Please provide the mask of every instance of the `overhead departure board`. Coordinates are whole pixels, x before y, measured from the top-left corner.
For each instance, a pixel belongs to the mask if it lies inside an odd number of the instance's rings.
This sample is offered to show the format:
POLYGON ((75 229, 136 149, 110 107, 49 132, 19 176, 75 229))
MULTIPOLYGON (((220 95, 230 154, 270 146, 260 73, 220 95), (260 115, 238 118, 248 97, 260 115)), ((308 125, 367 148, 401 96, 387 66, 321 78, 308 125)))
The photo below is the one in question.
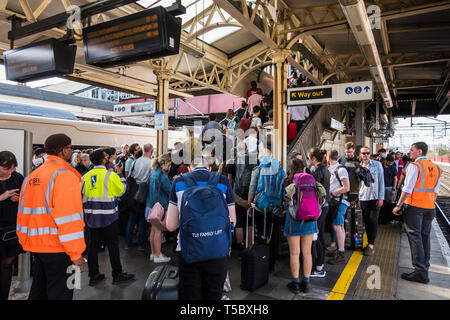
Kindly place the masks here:
POLYGON ((159 6, 117 19, 94 25, 83 29, 83 35, 86 63, 102 67, 109 67, 128 64, 134 62, 176 54, 179 52, 181 29, 181 19, 167 13, 164 7, 159 6))
POLYGON ((7 80, 22 82, 41 79, 60 75, 73 73, 76 50, 76 46, 72 45, 68 45, 52 38, 47 40, 10 50, 4 52, 4 59, 6 75, 7 80))

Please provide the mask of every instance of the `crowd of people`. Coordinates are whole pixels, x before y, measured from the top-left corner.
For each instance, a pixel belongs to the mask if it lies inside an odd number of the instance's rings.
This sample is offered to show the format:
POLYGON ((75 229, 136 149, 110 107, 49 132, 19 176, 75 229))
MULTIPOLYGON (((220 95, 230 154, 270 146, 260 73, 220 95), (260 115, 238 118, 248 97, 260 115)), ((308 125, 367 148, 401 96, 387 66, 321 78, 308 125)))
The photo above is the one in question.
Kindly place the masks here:
MULTIPOLYGON (((414 143, 408 155, 382 149, 374 156, 366 145, 357 147, 351 142, 345 143, 345 155, 340 156, 337 150, 309 149, 304 160, 301 153, 289 153, 286 172, 272 155, 271 144, 264 127, 271 117, 271 112, 263 98, 262 106, 254 105, 250 111, 247 102, 236 114, 230 109, 224 121, 218 122, 212 115, 198 138, 192 130, 188 130, 185 142, 177 144, 165 154, 155 156, 152 144, 138 144, 122 145, 119 150, 114 147, 72 151, 71 138, 63 134, 48 136, 43 148, 34 149, 33 172, 25 178, 15 171, 18 162, 10 151, 0 151, 0 224, 2 235, 11 236, 9 241, 0 242, 0 259, 1 300, 8 298, 14 260, 23 249, 33 254, 33 281, 29 299, 72 299, 74 290, 67 287, 67 266, 74 265, 85 269, 86 259, 89 272, 89 286, 95 286, 107 277, 99 271, 98 252, 107 245, 111 265, 113 285, 135 278, 122 269, 119 244, 119 234, 125 237, 123 249, 130 250, 137 244, 137 250, 149 253, 149 260, 156 264, 171 262, 173 256, 164 242, 173 241, 173 250, 178 253, 180 299, 221 299, 227 274, 230 250, 237 250, 240 260, 251 245, 262 244, 269 247, 269 272, 274 272, 282 237, 286 237, 289 246, 292 281, 286 284, 293 293, 310 292, 312 278, 326 278, 327 265, 346 264, 344 220, 349 207, 360 206, 368 239, 363 255, 370 256, 375 253, 379 224, 392 222, 405 204, 410 205, 403 213, 413 254, 414 273, 402 275, 404 279, 426 283, 428 278, 430 219, 423 217, 423 210, 433 211, 430 202, 439 189, 439 169, 437 175, 425 174, 424 167, 432 171, 436 166, 426 159, 427 147, 423 142, 414 143), (410 197, 412 193, 424 195, 425 200, 410 197)), ((249 94, 258 94, 258 88, 252 84, 249 94)))

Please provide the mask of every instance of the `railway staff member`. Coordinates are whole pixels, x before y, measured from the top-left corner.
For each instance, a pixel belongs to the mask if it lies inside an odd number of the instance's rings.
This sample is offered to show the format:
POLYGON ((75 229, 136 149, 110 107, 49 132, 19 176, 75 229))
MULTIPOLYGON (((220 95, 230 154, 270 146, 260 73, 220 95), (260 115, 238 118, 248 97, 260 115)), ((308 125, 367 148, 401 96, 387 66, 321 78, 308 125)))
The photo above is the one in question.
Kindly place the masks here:
POLYGON ((99 273, 98 254, 100 243, 100 238, 103 234, 108 247, 113 279, 113 284, 133 279, 135 275, 122 272, 122 268, 120 258, 118 232, 118 218, 117 198, 123 195, 126 190, 126 181, 122 174, 123 166, 117 166, 117 174, 106 169, 106 165, 108 162, 108 157, 103 149, 96 149, 90 156, 91 162, 96 166, 83 176, 83 180, 81 186, 81 192, 83 196, 83 204, 86 222, 90 232, 90 240, 88 252, 89 280, 89 286, 94 286, 106 277, 99 273))
POLYGON ((44 163, 24 180, 20 197, 17 220, 17 233, 19 241, 25 251, 32 252, 34 260, 33 269, 33 281, 28 300, 71 300, 73 296, 73 289, 68 288, 67 281, 70 275, 67 271, 72 264, 83 268, 85 261, 81 255, 85 249, 83 211, 80 189, 81 175, 66 162, 72 158, 71 139, 64 134, 55 134, 47 138, 44 145, 48 155, 44 163))
POLYGON ((406 170, 406 176, 404 185, 401 196, 396 206, 392 212, 398 216, 403 204, 407 204, 403 214, 403 219, 408 238, 410 245, 412 260, 414 271, 410 273, 404 273, 400 276, 406 280, 428 284, 429 280, 428 274, 430 255, 430 240, 431 224, 436 214, 435 209, 435 201, 436 197, 439 192, 441 169, 425 157, 429 148, 425 142, 417 142, 411 145, 410 153, 410 157, 412 161, 406 170))

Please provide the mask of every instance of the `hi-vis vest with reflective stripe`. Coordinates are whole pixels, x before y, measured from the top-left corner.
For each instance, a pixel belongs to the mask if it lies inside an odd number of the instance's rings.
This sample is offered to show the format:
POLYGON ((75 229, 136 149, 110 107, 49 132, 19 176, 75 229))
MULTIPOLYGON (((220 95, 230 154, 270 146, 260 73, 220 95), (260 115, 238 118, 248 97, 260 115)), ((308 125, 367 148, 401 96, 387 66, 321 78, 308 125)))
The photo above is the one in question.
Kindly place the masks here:
POLYGON ((99 166, 91 170, 82 177, 82 184, 83 206, 87 225, 91 228, 102 228, 109 225, 118 219, 117 198, 123 195, 126 190, 126 182, 125 178, 120 176, 113 172, 109 171, 104 167, 99 166))
POLYGON ((81 175, 61 158, 49 155, 44 164, 34 171, 24 180, 20 196, 17 220, 17 233, 19 241, 25 251, 40 253, 55 253, 64 252, 70 256, 72 261, 79 259, 86 247, 83 230, 84 226, 82 202, 80 188, 81 175))
POLYGON ((430 209, 435 208, 435 203, 436 195, 434 191, 441 174, 441 169, 436 165, 432 162, 428 160, 419 160, 410 164, 415 165, 419 172, 417 180, 412 193, 408 195, 407 199, 405 203, 412 206, 421 208, 430 209))

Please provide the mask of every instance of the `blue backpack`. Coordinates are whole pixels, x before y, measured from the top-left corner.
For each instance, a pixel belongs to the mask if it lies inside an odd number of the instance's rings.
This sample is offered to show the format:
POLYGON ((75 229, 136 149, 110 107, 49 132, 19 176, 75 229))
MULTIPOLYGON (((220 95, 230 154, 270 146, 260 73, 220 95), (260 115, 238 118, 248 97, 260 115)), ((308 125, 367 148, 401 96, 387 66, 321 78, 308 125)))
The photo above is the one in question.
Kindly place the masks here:
POLYGON ((229 254, 232 240, 232 226, 230 221, 227 202, 222 192, 218 187, 220 175, 212 171, 208 182, 197 182, 191 173, 182 175, 188 188, 184 191, 181 201, 180 224, 180 241, 182 257, 185 262, 189 263, 225 257, 229 254))
POLYGON ((282 204, 282 182, 285 177, 285 173, 277 160, 270 157, 265 156, 260 158, 258 186, 257 189, 257 194, 254 201, 258 209, 267 213, 270 213, 282 204))

